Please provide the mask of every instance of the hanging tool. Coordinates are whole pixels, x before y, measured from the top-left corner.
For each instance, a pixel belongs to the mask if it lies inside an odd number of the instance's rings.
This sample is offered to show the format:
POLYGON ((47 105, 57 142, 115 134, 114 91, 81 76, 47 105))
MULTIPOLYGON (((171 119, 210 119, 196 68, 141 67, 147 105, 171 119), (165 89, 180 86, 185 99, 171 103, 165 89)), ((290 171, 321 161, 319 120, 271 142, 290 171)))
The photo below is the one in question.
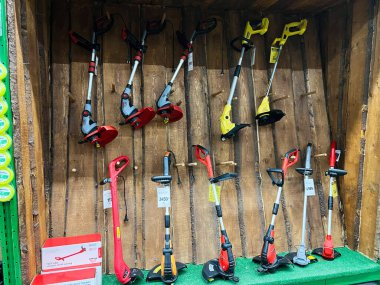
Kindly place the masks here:
POLYGON ((220 237, 221 247, 219 258, 210 260, 203 265, 202 274, 206 281, 212 281, 216 278, 220 278, 233 281, 238 283, 239 278, 234 275, 236 265, 234 256, 232 250, 232 245, 228 237, 223 221, 222 210, 217 193, 217 189, 216 184, 223 181, 237 177, 237 173, 226 173, 215 178, 214 175, 211 159, 209 151, 201 145, 192 145, 195 149, 195 154, 198 161, 205 165, 207 168, 209 180, 212 188, 216 211, 219 222, 221 233, 220 237))
POLYGON ((112 160, 109 164, 109 173, 110 177, 103 179, 100 183, 100 185, 105 185, 106 183, 110 183, 111 196, 112 202, 113 235, 114 237, 114 266, 115 274, 118 280, 122 284, 126 284, 134 282, 138 278, 144 278, 144 275, 140 269, 135 268, 131 268, 124 262, 122 248, 120 227, 117 184, 118 175, 126 168, 129 163, 129 158, 126 156, 120 156, 112 160))
POLYGON ((270 177, 272 181, 272 184, 277 186, 278 190, 276 200, 273 206, 272 215, 272 219, 267 231, 263 239, 264 243, 260 255, 253 258, 253 262, 260 263, 260 267, 258 268, 258 272, 269 272, 271 273, 276 271, 278 267, 286 265, 292 263, 287 258, 277 255, 274 244, 274 231, 275 219, 278 212, 281 194, 285 179, 286 175, 287 169, 292 166, 298 161, 299 149, 295 148, 287 152, 284 157, 281 169, 277 168, 271 168, 267 169, 267 172, 270 177))
POLYGON ((217 22, 216 18, 211 18, 204 21, 199 22, 191 37, 189 42, 184 34, 177 31, 177 35, 180 42, 184 48, 183 53, 171 79, 165 87, 156 103, 157 109, 157 114, 163 118, 164 124, 171 123, 180 120, 183 116, 183 112, 181 108, 171 103, 169 99, 174 81, 178 74, 183 64, 188 57, 192 53, 193 43, 197 36, 208 33, 213 30, 217 26, 217 22))
POLYGON ((314 182, 312 178, 309 177, 313 174, 313 170, 311 167, 311 162, 312 144, 308 142, 306 153, 305 164, 305 168, 296 168, 297 172, 304 176, 304 199, 303 212, 302 229, 301 242, 297 251, 298 252, 292 252, 284 256, 295 264, 302 266, 308 265, 311 261, 316 263, 317 259, 312 256, 306 254, 305 243, 306 228, 307 216, 307 200, 309 191, 314 192, 314 182))
POLYGON ((102 147, 114 140, 118 134, 118 131, 112 126, 98 126, 96 121, 92 118, 92 110, 91 99, 92 95, 93 79, 97 74, 98 58, 96 54, 100 49, 100 44, 96 42, 98 37, 110 30, 113 24, 113 17, 109 15, 97 19, 94 21, 94 25, 91 42, 86 39, 77 33, 72 31, 68 32, 73 43, 82 47, 91 52, 91 59, 88 70, 89 76, 87 97, 83 112, 82 113, 81 130, 84 137, 79 143, 81 144, 88 142, 95 145, 97 148, 102 147))
POLYGON ((326 237, 324 243, 323 248, 318 248, 313 250, 312 253, 323 257, 328 260, 333 260, 337 257, 342 256, 338 251, 334 250, 334 247, 332 239, 332 219, 333 205, 333 201, 334 195, 336 198, 338 194, 337 189, 336 178, 347 174, 347 171, 335 168, 335 164, 339 161, 340 157, 341 151, 336 149, 336 142, 332 140, 330 151, 330 168, 325 173, 325 175, 330 177, 328 204, 328 229, 326 237))
POLYGON ((256 120, 258 120, 258 125, 262 126, 274 123, 280 120, 286 114, 280 110, 271 110, 269 102, 269 95, 276 70, 281 52, 288 38, 288 37, 296 35, 303 35, 306 30, 308 20, 304 19, 299 22, 294 22, 286 24, 283 31, 281 38, 276 38, 273 42, 271 48, 270 59, 270 63, 274 64, 273 68, 266 91, 265 95, 261 103, 257 109, 256 120))
POLYGON ((263 35, 267 32, 269 22, 268 18, 264 18, 259 22, 255 22, 252 27, 251 22, 247 21, 245 26, 244 35, 236 38, 231 41, 231 46, 240 53, 240 57, 237 65, 235 69, 234 74, 233 80, 231 84, 229 96, 220 118, 221 136, 221 140, 224 141, 231 138, 237 134, 240 130, 246 127, 250 126, 250 124, 236 124, 231 121, 231 117, 232 101, 235 91, 240 73, 243 59, 245 51, 250 49, 254 45, 250 39, 254 34, 258 34, 263 35), (236 46, 236 42, 241 41, 241 47, 236 46))
MULTIPOLYGON (((188 267, 183 263, 176 261, 173 253, 173 249, 172 242, 170 236, 170 219, 169 206, 165 204, 165 215, 164 219, 165 223, 165 239, 162 258, 161 263, 153 267, 149 272, 147 276, 147 281, 151 281, 160 280, 166 284, 172 284, 177 280, 179 271, 188 267)), ((170 194, 170 184, 172 180, 172 176, 170 174, 170 170, 171 156, 172 152, 168 151, 164 154, 163 163, 163 176, 155 176, 150 179, 155 182, 160 183, 162 187, 166 187, 169 188, 169 196, 170 194)))
POLYGON ((122 36, 123 40, 130 44, 130 46, 136 50, 136 54, 134 58, 134 62, 132 71, 128 82, 121 96, 120 111, 125 120, 119 125, 129 124, 135 129, 141 128, 151 121, 155 115, 155 110, 151 107, 146 107, 139 110, 133 105, 131 101, 132 87, 134 77, 140 62, 142 62, 144 53, 147 51, 147 45, 145 45, 146 39, 148 35, 157 34, 161 32, 165 28, 166 24, 165 17, 165 13, 161 20, 146 21, 146 25, 140 42, 128 29, 124 28, 122 32, 122 36))

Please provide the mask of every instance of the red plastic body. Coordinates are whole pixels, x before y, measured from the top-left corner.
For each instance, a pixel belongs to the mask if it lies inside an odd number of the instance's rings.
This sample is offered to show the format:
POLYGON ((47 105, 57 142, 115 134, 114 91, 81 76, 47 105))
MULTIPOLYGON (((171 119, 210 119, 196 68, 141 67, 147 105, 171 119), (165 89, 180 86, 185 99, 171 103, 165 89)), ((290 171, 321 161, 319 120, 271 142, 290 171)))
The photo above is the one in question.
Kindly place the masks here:
MULTIPOLYGON (((276 252, 274 244, 270 244, 270 242, 268 246, 267 259, 268 263, 273 264, 276 260, 277 255, 276 252)), ((270 235, 271 235, 272 238, 274 238, 274 230, 272 230, 270 235)))
POLYGON ((334 247, 331 235, 326 235, 326 238, 324 243, 323 248, 322 256, 327 259, 334 259, 334 247))
POLYGON ((129 163, 129 158, 126 156, 121 156, 109 162, 109 173, 111 181, 110 185, 112 201, 112 214, 113 224, 114 246, 114 266, 115 274, 120 283, 123 284, 129 283, 131 279, 130 276, 131 270, 126 264, 123 259, 122 247, 121 238, 120 225, 118 205, 118 201, 117 180, 118 176, 126 167, 129 163))
POLYGON ((132 115, 125 119, 125 122, 130 124, 134 129, 139 129, 143 127, 151 121, 154 117, 156 113, 152 107, 147 107, 140 110, 136 113, 132 115), (129 123, 133 118, 136 118, 133 122, 129 123))
POLYGON ((209 178, 213 178, 214 177, 211 160, 208 150, 198 145, 195 146, 195 153, 196 157, 198 160, 199 161, 207 167, 208 175, 209 178))
POLYGON ((114 140, 117 136, 118 135, 118 131, 112 126, 100 126, 93 132, 92 132, 85 137, 84 140, 85 141, 96 135, 98 137, 94 139, 89 141, 92 144, 98 143, 101 147, 103 147, 107 144, 114 140))
MULTIPOLYGON (((218 260, 219 262, 219 264, 223 271, 226 272, 229 268, 229 264, 227 250, 225 250, 221 249, 218 260)), ((221 244, 225 243, 225 239, 223 235, 221 235, 221 244)))
POLYGON ((330 164, 329 162, 330 168, 334 168, 335 167, 336 159, 336 141, 332 141, 331 143, 330 152, 330 164))
POLYGON ((293 150, 292 150, 285 154, 285 157, 283 158, 282 169, 284 174, 284 178, 286 175, 287 169, 296 163, 297 163, 299 154, 299 149, 297 148, 293 150))
POLYGON ((169 123, 171 123, 175 122, 179 120, 183 117, 183 113, 182 109, 178 106, 171 104, 169 106, 163 107, 157 110, 157 114, 161 116, 163 119, 167 118, 169 123), (166 112, 161 112, 164 111, 166 112))

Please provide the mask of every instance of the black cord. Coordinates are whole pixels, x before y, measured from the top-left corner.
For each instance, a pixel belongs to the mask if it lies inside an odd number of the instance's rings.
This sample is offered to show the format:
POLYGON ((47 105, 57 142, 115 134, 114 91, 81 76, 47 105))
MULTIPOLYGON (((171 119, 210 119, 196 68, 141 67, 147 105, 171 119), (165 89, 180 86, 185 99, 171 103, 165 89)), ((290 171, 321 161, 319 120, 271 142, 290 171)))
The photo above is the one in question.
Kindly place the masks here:
POLYGON ((173 151, 169 150, 169 151, 173 156, 174 161, 174 165, 176 169, 177 175, 177 185, 180 185, 182 182, 179 174, 179 170, 177 164, 176 166, 177 162, 176 157, 173 151))
MULTIPOLYGON (((117 176, 121 178, 122 178, 124 186, 123 197, 124 195, 124 201, 125 211, 124 222, 125 222, 129 221, 128 216, 127 200, 126 199, 126 182, 124 177, 122 176, 117 176)), ((118 207, 118 205, 115 206, 118 207)))

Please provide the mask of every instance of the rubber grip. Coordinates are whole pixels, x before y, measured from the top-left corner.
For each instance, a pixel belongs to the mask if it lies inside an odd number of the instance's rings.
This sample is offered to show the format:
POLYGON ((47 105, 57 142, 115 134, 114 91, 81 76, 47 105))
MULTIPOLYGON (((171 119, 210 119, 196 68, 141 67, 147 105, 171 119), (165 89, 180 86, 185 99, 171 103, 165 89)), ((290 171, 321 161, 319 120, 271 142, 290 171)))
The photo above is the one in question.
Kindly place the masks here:
POLYGON ((336 141, 332 141, 331 143, 330 150, 330 164, 329 162, 330 167, 334 167, 335 166, 336 158, 336 141))

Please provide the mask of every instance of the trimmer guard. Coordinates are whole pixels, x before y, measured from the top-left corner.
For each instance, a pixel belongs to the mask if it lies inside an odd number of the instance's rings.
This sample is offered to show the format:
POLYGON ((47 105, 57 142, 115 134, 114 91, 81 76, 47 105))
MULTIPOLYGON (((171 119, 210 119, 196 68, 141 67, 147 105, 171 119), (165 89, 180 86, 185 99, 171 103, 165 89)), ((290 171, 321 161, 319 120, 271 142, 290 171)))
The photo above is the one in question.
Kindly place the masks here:
POLYGON ((217 259, 212 259, 203 265, 202 274, 203 278, 207 281, 212 282, 216 278, 221 278, 226 280, 230 280, 235 282, 239 282, 239 278, 234 275, 234 272, 225 272, 220 268, 219 263, 217 259))
POLYGON ((252 260, 253 262, 261 264, 260 265, 257 269, 258 272, 266 272, 273 273, 280 267, 287 265, 292 264, 290 260, 285 257, 279 256, 277 254, 276 259, 276 260, 274 263, 270 264, 264 264, 267 262, 263 262, 261 256, 259 255, 260 256, 255 256, 252 260))
POLYGON ((235 124, 235 127, 230 130, 230 131, 225 134, 222 134, 221 136, 221 140, 224 141, 233 137, 242 129, 246 127, 250 127, 250 124, 235 124))
POLYGON ((339 252, 334 249, 329 249, 328 253, 327 251, 326 253, 326 249, 324 253, 324 248, 317 248, 312 251, 312 254, 315 254, 320 256, 327 260, 334 260, 334 259, 339 257, 342 255, 339 252))
POLYGON ((81 141, 78 143, 83 143, 88 142, 92 144, 96 144, 102 147, 114 140, 118 134, 118 131, 112 126, 99 126, 96 130, 90 133, 81 141))
MULTIPOLYGON (((158 281, 160 280, 166 284, 171 284, 175 282, 177 280, 178 276, 179 275, 173 275, 169 277, 167 275, 165 279, 161 274, 162 274, 161 269, 161 264, 157 264, 159 265, 154 266, 148 273, 146 280, 146 281, 150 282, 151 281, 158 281)), ((177 273, 178 272, 186 268, 188 267, 183 263, 179 262, 176 262, 177 273)))
POLYGON ((125 124, 129 124, 135 129, 139 129, 143 127, 147 124, 154 118, 155 114, 155 112, 153 108, 151 107, 145 107, 134 114, 130 116, 125 119, 125 124))
POLYGON ((270 111, 257 114, 255 118, 257 121, 258 119, 258 124, 259 126, 263 126, 274 123, 282 119, 285 115, 285 114, 283 111, 279 110, 270 110, 270 111))
POLYGON ((166 120, 167 120, 167 123, 171 123, 175 122, 179 120, 183 117, 183 113, 182 109, 178 106, 171 104, 170 105, 162 107, 157 110, 157 114, 166 120))
POLYGON ((144 274, 143 273, 140 269, 136 268, 131 268, 130 277, 130 281, 126 284, 131 283, 132 283, 138 278, 144 279, 142 278, 144 278, 144 274))

